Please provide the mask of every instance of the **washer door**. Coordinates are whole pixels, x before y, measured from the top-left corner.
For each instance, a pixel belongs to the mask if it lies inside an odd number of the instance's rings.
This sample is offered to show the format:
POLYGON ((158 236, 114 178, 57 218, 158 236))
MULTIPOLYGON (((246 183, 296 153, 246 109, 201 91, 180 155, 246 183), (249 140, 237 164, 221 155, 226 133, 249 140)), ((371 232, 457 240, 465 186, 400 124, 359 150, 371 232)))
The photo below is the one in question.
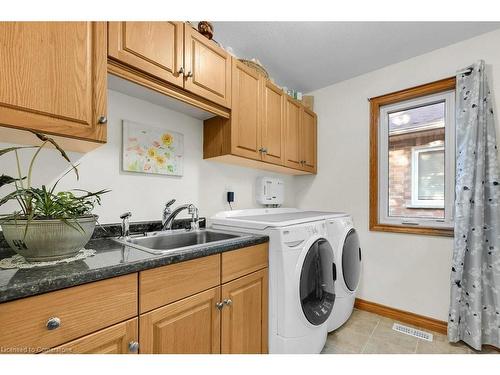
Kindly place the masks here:
POLYGON ((356 290, 359 281, 361 268, 361 250, 359 240, 357 233, 355 229, 351 229, 346 236, 343 247, 342 254, 342 271, 345 284, 350 291, 356 290))
POLYGON ((326 239, 318 239, 310 247, 305 257, 302 267, 300 278, 300 300, 303 311, 308 321, 314 325, 320 325, 327 320, 333 308, 335 299, 334 278, 333 254, 333 250, 329 243, 326 239))

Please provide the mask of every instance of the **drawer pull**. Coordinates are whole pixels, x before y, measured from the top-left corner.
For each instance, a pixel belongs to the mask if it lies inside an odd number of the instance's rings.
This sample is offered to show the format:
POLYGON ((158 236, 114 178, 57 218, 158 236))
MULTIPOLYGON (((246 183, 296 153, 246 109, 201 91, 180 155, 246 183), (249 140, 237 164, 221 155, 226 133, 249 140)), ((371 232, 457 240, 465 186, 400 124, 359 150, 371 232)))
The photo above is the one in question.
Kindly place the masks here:
POLYGON ((46 324, 47 329, 50 330, 54 330, 60 327, 61 322, 60 318, 56 317, 53 317, 49 318, 46 324))
POLYGON ((133 353, 137 353, 139 349, 139 343, 135 341, 132 341, 128 343, 129 352, 133 353))

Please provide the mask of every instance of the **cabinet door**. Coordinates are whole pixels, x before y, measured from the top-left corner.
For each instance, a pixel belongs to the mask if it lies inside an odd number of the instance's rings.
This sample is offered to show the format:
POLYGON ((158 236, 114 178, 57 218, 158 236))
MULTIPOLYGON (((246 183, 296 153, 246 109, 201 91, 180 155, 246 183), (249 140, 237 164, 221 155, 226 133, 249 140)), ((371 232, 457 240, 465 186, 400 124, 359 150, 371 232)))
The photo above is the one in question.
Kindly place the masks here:
POLYGON ((220 287, 216 287, 162 307, 140 316, 140 352, 150 354, 197 354, 220 353, 220 313, 215 304, 220 301, 220 287))
POLYGON ((231 108, 231 56, 214 42, 205 37, 192 28, 189 24, 185 24, 185 39, 184 43, 185 51, 184 55, 186 79, 184 85, 185 89, 204 98, 228 108, 231 108))
POLYGON ((285 165, 292 168, 301 169, 302 163, 301 164, 300 143, 301 142, 300 135, 301 111, 301 105, 292 99, 286 96, 285 103, 285 165))
POLYGON ((275 164, 282 165, 284 161, 284 94, 282 90, 267 80, 263 80, 263 97, 262 116, 261 143, 264 150, 262 154, 262 160, 275 164))
POLYGON ((301 124, 300 151, 302 163, 302 169, 311 172, 315 173, 317 168, 317 118, 315 113, 303 107, 302 112, 301 124))
POLYGON ((225 304, 222 310, 222 329, 221 352, 224 354, 230 354, 239 353, 243 354, 258 353, 267 353, 268 349, 268 270, 267 268, 247 275, 223 285, 222 288, 222 296, 225 304))
POLYGON ((106 116, 106 101, 107 91, 106 24, 102 22, 0 22, 0 64, 2 71, 0 75, 0 123, 7 126, 22 129, 31 129, 51 134, 102 142, 106 141, 106 127, 104 118, 99 121, 100 116, 106 116))
POLYGON ((183 65, 183 22, 108 22, 108 55, 112 58, 158 78, 183 87, 183 76, 181 72, 183 65))
POLYGON ((137 354, 138 340, 138 319, 134 318, 125 322, 117 324, 108 328, 96 332, 50 350, 45 353, 50 354, 137 354))
POLYGON ((255 70, 250 68, 238 61, 234 61, 232 71, 232 102, 231 125, 231 152, 235 155, 241 156, 252 159, 261 160, 261 76, 255 70))

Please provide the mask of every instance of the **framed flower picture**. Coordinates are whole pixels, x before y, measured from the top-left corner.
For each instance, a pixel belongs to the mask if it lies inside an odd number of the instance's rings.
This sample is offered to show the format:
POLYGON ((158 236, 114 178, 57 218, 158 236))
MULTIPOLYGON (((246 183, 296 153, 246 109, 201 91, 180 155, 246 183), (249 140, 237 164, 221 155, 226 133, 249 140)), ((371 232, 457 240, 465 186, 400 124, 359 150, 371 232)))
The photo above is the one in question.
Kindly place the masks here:
POLYGON ((183 176, 183 171, 184 137, 183 134, 166 129, 160 126, 142 124, 127 120, 123 120, 123 148, 122 167, 124 171, 178 176, 183 176))

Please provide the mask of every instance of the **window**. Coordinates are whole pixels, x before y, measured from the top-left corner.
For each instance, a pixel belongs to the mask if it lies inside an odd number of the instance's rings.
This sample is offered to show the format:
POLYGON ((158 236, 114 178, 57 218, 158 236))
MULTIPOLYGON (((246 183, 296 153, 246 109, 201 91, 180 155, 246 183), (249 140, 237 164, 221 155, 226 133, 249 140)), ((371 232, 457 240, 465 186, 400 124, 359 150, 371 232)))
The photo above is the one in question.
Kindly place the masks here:
MULTIPOLYGON (((444 210, 445 170, 444 172, 445 158, 445 154, 444 147, 440 146, 435 147, 429 146, 417 146, 412 149, 411 169, 412 167, 411 182, 411 204, 410 208, 431 208, 444 210)), ((442 217, 442 211, 436 217, 442 217)))
POLYGON ((453 221, 455 141, 454 131, 455 89, 455 77, 448 79, 370 99, 371 106, 370 229, 375 230, 440 235, 452 235, 453 221))

